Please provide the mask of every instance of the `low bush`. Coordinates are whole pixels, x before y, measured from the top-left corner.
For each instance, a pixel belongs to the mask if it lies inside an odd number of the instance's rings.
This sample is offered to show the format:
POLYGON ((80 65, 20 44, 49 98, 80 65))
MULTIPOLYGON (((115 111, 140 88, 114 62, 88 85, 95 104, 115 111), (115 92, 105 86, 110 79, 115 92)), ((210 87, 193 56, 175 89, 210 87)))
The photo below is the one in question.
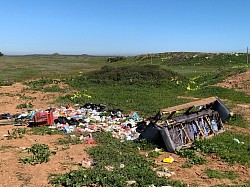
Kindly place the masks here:
POLYGON ((28 163, 33 165, 38 164, 40 164, 44 162, 48 162, 50 160, 49 157, 50 156, 54 154, 55 154, 55 152, 51 152, 49 149, 48 145, 42 144, 33 144, 31 148, 28 149, 28 153, 32 153, 32 155, 27 157, 20 158, 21 162, 25 163, 24 164, 28 163))
POLYGON ((22 103, 16 106, 17 109, 32 108, 33 106, 33 104, 29 102, 30 103, 22 103))
POLYGON ((15 128, 14 130, 13 128, 11 132, 8 131, 8 139, 12 139, 23 138, 23 135, 26 134, 27 131, 26 128, 15 128))

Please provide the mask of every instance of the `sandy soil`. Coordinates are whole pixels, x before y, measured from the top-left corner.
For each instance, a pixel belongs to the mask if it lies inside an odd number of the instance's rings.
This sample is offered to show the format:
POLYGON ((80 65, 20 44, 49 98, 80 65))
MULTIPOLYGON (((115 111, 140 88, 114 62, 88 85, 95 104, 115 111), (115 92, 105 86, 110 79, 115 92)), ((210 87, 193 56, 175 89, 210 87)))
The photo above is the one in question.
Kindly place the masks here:
MULTIPOLYGON (((11 125, 2 125, 0 128, 0 146, 10 146, 12 148, 0 149, 0 187, 7 187, 11 186, 16 187, 32 187, 36 186, 41 187, 47 187, 51 186, 48 182, 48 176, 52 173, 64 173, 77 168, 77 163, 81 162, 84 158, 88 158, 86 151, 89 145, 80 144, 78 145, 71 145, 69 149, 63 151, 61 146, 56 145, 56 139, 65 135, 43 135, 45 136, 25 135, 23 138, 19 139, 6 140, 3 136, 9 130, 11 131, 14 127, 11 125), (28 154, 23 152, 23 149, 31 146, 36 142, 43 143, 49 145, 50 149, 58 148, 57 154, 51 157, 51 159, 48 163, 44 163, 33 166, 28 164, 21 164, 18 159, 28 154)), ((223 184, 243 183, 250 180, 250 168, 236 164, 234 165, 229 165, 223 162, 218 158, 214 156, 208 156, 206 160, 210 161, 205 165, 197 165, 191 168, 181 168, 181 165, 187 160, 176 155, 172 154, 166 152, 154 161, 176 173, 170 178, 179 180, 191 186, 211 186, 223 184), (206 168, 216 169, 222 171, 232 170, 240 175, 240 177, 233 181, 226 179, 209 179, 204 173, 206 168), (174 157, 175 161, 171 164, 161 162, 163 158, 170 156, 174 157)), ((27 89, 28 87, 20 83, 17 83, 11 86, 4 86, 0 87, 0 114, 8 112, 12 114, 23 112, 15 107, 20 104, 30 102, 34 105, 33 109, 45 109, 49 106, 56 107, 52 103, 54 99, 58 97, 62 93, 47 93, 38 91, 34 91, 27 89)), ((220 86, 234 88, 249 94, 250 90, 249 81, 250 83, 250 71, 237 76, 231 77, 218 85, 220 86)), ((250 121, 250 103, 238 105, 234 112, 240 112, 244 114, 246 118, 250 121)), ((249 128, 247 129, 236 127, 227 126, 228 130, 250 134, 249 128)), ((62 88, 66 88, 68 85, 61 85, 62 88)))
MULTIPOLYGON (((0 186, 5 187, 13 186, 14 187, 32 187, 36 186, 41 187, 53 186, 48 184, 48 176, 53 173, 63 173, 68 172, 71 170, 77 169, 79 163, 81 163, 84 158, 89 158, 85 150, 90 146, 84 144, 72 145, 66 150, 62 149, 63 145, 56 145, 56 140, 63 137, 65 135, 46 135, 42 136, 32 135, 25 135, 22 139, 17 139, 7 140, 3 138, 0 141, 0 146, 11 146, 11 148, 7 148, 0 151, 1 158, 0 159, 0 174, 1 184, 0 186), (57 153, 50 157, 50 162, 34 165, 20 163, 19 158, 24 157, 29 155, 24 149, 32 146, 35 143, 48 144, 51 150, 58 149, 57 153)), ((3 137, 3 134, 14 127, 7 125, 9 126, 1 126, 1 131, 0 136, 3 137)))

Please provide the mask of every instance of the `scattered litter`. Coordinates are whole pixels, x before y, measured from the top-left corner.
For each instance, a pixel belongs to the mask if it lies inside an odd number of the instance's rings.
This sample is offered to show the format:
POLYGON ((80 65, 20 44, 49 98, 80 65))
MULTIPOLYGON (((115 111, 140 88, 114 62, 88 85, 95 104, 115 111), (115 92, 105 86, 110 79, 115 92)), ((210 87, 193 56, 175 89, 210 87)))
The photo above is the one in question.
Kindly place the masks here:
POLYGON ((120 164, 120 168, 124 168, 126 166, 124 164, 120 164))
POLYGON ((104 166, 104 168, 108 171, 113 171, 114 167, 112 166, 104 166))
POLYGON ((239 144, 244 144, 244 142, 242 142, 238 139, 237 138, 233 138, 233 140, 239 144))
POLYGON ((127 185, 130 186, 137 184, 136 183, 136 181, 126 181, 127 185))
POLYGON ((171 170, 167 170, 169 169, 165 167, 163 168, 159 171, 156 172, 157 176, 160 177, 168 177, 166 178, 173 176, 171 175, 175 175, 175 173, 170 171, 171 170))
POLYGON ((80 165, 85 168, 90 168, 92 165, 92 163, 89 159, 85 158, 84 158, 80 165))
POLYGON ((165 163, 173 163, 174 162, 174 158, 171 156, 168 157, 163 159, 162 161, 165 163))

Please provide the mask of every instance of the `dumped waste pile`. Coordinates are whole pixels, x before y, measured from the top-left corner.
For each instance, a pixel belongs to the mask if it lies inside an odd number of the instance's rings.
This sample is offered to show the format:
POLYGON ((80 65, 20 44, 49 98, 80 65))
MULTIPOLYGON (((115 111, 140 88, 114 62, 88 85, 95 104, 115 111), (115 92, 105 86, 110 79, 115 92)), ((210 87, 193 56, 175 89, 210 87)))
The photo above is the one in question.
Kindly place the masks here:
POLYGON ((93 143, 92 135, 91 133, 102 131, 111 132, 113 136, 122 140, 122 141, 129 140, 135 141, 142 138, 161 147, 170 152, 187 147, 192 144, 194 140, 208 138, 218 133, 224 132, 223 121, 231 116, 231 112, 219 98, 215 97, 211 97, 205 99, 184 104, 160 110, 156 116, 146 119, 140 118, 137 112, 133 112, 129 115, 124 115, 122 110, 118 109, 106 110, 106 105, 100 104, 87 103, 82 106, 76 105, 73 107, 68 104, 66 107, 54 108, 49 107, 47 110, 30 110, 26 111, 21 114, 9 115, 11 114, 2 114, 1 119, 15 118, 14 125, 19 125, 38 126, 49 125, 49 128, 57 129, 62 131, 66 134, 70 134, 76 132, 84 133, 90 137, 88 143, 93 143))
MULTIPOLYGON (((49 107, 48 109, 44 110, 29 110, 25 111, 21 114, 16 114, 11 116, 10 114, 3 114, 3 116, 8 116, 8 119, 13 118, 15 126, 19 126, 26 125, 31 127, 36 126, 40 126, 49 125, 49 128, 54 128, 62 131, 66 134, 70 134, 76 132, 80 132, 88 134, 95 132, 102 131, 112 132, 113 137, 119 138, 125 140, 133 140, 138 139, 140 134, 136 130, 137 127, 136 124, 142 121, 142 120, 136 112, 134 112, 129 115, 124 115, 122 110, 119 109, 105 110, 106 106, 107 105, 99 104, 88 103, 84 105, 72 107, 68 104, 66 107, 54 108, 49 107)), ((7 117, 3 118, 7 120, 7 117)))

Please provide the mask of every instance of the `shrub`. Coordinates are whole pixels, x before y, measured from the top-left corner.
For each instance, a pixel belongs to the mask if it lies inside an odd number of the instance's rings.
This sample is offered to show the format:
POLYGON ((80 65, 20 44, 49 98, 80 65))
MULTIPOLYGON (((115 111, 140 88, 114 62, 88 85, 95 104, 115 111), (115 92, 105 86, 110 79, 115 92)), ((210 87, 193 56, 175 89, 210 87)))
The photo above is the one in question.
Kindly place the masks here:
POLYGON ((42 144, 33 144, 31 148, 28 149, 28 153, 32 153, 32 155, 27 157, 24 157, 20 159, 21 161, 22 162, 26 164, 27 163, 34 165, 36 164, 40 164, 44 162, 48 162, 50 160, 49 157, 50 155, 55 154, 55 152, 51 152, 49 149, 48 145, 42 144))

